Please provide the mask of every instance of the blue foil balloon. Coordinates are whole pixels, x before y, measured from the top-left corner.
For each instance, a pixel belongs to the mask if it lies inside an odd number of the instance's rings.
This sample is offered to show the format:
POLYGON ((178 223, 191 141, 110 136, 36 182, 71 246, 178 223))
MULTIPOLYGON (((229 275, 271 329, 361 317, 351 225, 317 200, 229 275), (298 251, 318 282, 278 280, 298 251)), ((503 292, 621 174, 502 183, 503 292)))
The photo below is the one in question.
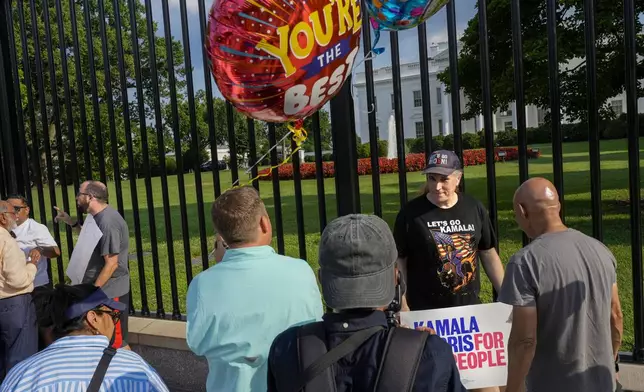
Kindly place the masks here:
POLYGON ((375 33, 375 38, 372 46, 374 54, 381 54, 385 49, 376 47, 380 37, 380 31, 385 30, 394 31, 410 29, 415 27, 422 23, 441 9, 449 0, 365 0, 367 11, 370 18, 371 25, 375 33))

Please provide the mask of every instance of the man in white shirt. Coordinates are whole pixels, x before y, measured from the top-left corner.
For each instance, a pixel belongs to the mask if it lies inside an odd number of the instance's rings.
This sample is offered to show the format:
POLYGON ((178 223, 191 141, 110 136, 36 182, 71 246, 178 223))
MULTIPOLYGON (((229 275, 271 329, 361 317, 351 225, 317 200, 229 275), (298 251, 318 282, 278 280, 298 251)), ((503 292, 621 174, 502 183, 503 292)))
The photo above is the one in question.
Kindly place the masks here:
POLYGON ((18 227, 12 231, 16 236, 16 240, 27 258, 37 263, 38 269, 34 282, 34 288, 49 284, 48 267, 49 259, 57 258, 62 254, 58 245, 52 236, 47 226, 39 223, 29 217, 30 213, 30 207, 26 198, 20 195, 12 195, 7 200, 13 207, 17 218, 16 221, 18 227))

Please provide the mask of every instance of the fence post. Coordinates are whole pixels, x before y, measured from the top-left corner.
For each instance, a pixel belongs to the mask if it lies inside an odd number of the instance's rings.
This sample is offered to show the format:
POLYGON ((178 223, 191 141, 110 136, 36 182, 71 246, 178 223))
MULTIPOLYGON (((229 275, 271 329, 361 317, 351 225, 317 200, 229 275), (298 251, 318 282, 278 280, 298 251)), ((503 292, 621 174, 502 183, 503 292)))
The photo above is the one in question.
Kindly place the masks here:
POLYGON ((3 149, 2 153, 4 173, 2 180, 5 184, 4 189, 7 193, 22 193, 25 189, 25 179, 18 174, 21 165, 21 151, 18 134, 19 130, 16 114, 16 98, 13 81, 11 48, 13 36, 12 31, 13 25, 9 22, 12 1, 3 1, 0 5, 0 134, 2 139, 1 144, 3 149))
POLYGON ((338 216, 360 213, 360 206, 359 183, 357 168, 357 145, 354 115, 354 104, 351 89, 352 78, 349 76, 340 91, 331 101, 331 123, 335 171, 336 196, 338 216))

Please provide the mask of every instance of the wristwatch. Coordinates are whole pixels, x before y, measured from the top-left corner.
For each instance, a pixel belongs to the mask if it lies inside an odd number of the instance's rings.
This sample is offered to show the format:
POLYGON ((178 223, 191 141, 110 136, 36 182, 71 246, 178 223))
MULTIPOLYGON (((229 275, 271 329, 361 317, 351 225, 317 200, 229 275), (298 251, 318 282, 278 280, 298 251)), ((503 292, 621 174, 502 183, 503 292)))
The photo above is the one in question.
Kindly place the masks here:
POLYGON ((617 356, 615 360, 615 372, 618 373, 619 373, 619 356, 617 356))
POLYGON ((80 221, 78 220, 72 225, 70 226, 73 228, 75 228, 80 225, 80 221))

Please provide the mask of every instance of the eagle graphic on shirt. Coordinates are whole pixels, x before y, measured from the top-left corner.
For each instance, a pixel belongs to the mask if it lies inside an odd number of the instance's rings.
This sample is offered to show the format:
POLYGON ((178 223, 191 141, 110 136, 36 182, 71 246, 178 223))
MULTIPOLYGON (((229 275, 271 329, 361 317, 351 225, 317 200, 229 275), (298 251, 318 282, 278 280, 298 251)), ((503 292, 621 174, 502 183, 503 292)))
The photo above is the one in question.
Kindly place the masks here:
POLYGON ((438 231, 431 230, 437 249, 441 264, 437 271, 437 273, 442 285, 448 288, 454 293, 459 291, 474 280, 477 267, 477 255, 474 238, 474 234, 442 233, 438 231))

